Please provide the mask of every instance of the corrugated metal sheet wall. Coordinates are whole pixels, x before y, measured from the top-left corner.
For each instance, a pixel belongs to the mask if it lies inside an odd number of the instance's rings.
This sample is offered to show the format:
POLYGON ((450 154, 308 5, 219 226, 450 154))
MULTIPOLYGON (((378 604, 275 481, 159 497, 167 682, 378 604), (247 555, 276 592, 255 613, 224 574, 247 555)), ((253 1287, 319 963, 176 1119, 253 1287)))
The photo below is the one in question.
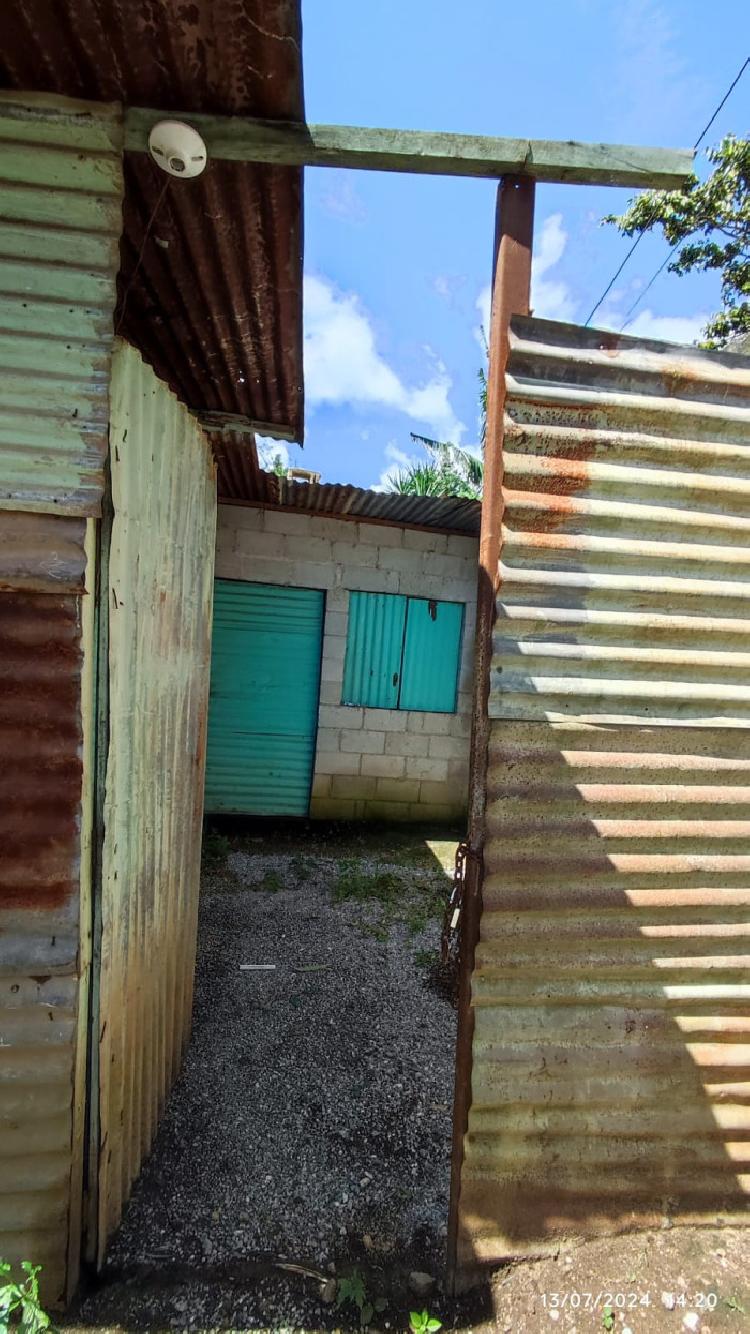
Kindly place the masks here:
POLYGON ((98 1253, 100 1257, 151 1142, 165 1097, 177 1073, 189 1032, 195 950, 209 673, 216 502, 215 473, 208 440, 188 412, 127 344, 117 343, 112 367, 111 458, 113 515, 108 570, 109 737, 102 859, 101 981, 98 1009, 100 1091, 98 1253))
POLYGON ((107 394, 122 208, 122 119, 120 109, 43 95, 0 94, 0 368, 3 383, 0 404, 0 505, 25 510, 51 510, 63 514, 98 514, 102 492, 108 416, 107 394))
POLYGON ((750 898, 750 753, 746 730, 750 716, 750 361, 521 318, 513 323, 506 409, 504 538, 490 705, 493 722, 487 788, 484 905, 473 986, 475 1020, 471 1106, 459 1204, 459 1257, 464 1263, 544 1250, 566 1233, 582 1235, 660 1222, 744 1216, 750 1194, 750 1051, 748 921, 750 898))
POLYGON ((88 966, 86 942, 81 942, 82 779, 83 757, 82 679, 85 639, 81 594, 86 521, 72 518, 23 515, 23 532, 19 534, 15 516, 0 512, 0 545, 5 563, 8 520, 14 529, 10 578, 18 577, 18 589, 0 593, 0 938, 0 1256, 14 1263, 27 1258, 43 1265, 45 1300, 58 1303, 64 1298, 71 1211, 80 1211, 80 1158, 74 1150, 83 1142, 75 1092, 79 1018, 85 1019, 86 1001, 78 989, 88 966), (55 546, 69 555, 60 565, 56 593, 49 590, 50 562, 55 546))
POLYGON ((29 1259, 42 1264, 44 1301, 59 1304, 77 1279, 80 1232, 90 916, 91 767, 93 672, 92 520, 100 508, 108 418, 108 372, 122 202, 121 125, 115 109, 48 97, 0 95, 0 749, 1 754, 0 927, 0 1255, 9 1260, 29 1259))

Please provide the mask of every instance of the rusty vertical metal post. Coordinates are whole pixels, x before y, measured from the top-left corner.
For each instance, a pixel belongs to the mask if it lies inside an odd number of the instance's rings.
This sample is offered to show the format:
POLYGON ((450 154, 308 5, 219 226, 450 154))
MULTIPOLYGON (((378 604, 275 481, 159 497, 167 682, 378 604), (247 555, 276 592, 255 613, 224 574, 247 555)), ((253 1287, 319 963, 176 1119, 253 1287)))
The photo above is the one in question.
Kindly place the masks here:
POLYGON ((454 1099, 451 1186, 447 1257, 447 1283, 449 1291, 455 1291, 459 1257, 457 1251, 460 1178, 471 1093, 473 1018, 471 1007, 471 981, 481 908, 482 859, 489 731, 488 700, 502 527, 503 431, 506 367, 509 344, 509 326, 513 314, 529 314, 535 185, 531 177, 505 176, 498 187, 490 333, 484 480, 479 553, 472 732, 470 762, 468 839, 469 847, 461 935, 458 1032, 454 1099))

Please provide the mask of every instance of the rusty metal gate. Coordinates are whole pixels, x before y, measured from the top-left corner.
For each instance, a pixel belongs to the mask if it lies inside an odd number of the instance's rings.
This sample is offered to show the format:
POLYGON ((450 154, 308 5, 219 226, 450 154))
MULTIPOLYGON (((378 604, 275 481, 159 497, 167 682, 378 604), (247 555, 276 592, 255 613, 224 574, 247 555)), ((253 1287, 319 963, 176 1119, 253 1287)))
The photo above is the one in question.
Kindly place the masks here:
POLYGON ((489 706, 491 725, 486 798, 483 905, 472 984, 474 1023, 470 1106, 458 1195, 458 1263, 465 1266, 557 1247, 560 1238, 655 1224, 745 1217, 750 1189, 750 976, 747 949, 750 864, 750 360, 518 317, 511 325, 504 438, 504 527, 489 706))

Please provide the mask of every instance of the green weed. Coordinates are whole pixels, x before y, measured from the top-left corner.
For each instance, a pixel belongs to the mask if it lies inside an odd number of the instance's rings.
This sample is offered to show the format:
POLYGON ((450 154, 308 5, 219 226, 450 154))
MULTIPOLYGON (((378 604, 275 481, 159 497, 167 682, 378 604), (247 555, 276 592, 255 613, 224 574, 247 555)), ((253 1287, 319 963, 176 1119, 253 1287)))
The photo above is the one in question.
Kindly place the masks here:
POLYGON ((50 1318, 44 1311, 40 1303, 38 1278, 41 1268, 26 1261, 21 1263, 21 1268, 26 1277, 20 1282, 14 1281, 11 1276, 12 1272, 11 1265, 0 1259, 0 1331, 17 1331, 21 1334, 35 1334, 51 1328, 50 1318))
POLYGON ((353 1269, 350 1274, 339 1279, 337 1285, 336 1308, 348 1304, 355 1307, 359 1313, 360 1328, 364 1328, 369 1325, 375 1312, 382 1312, 387 1304, 386 1299, 382 1297, 372 1299, 368 1293, 364 1276, 359 1269, 353 1269))
POLYGON ((283 888, 283 883, 279 874, 273 871, 267 871, 258 885, 258 889, 271 893, 275 893, 283 888))
POLYGON ((203 860, 208 864, 214 864, 220 862, 227 856, 231 849, 230 840, 224 835, 213 833, 208 833, 203 840, 203 860))
POLYGON ((420 1312, 410 1311, 410 1329, 413 1334, 434 1334, 442 1328, 442 1322, 434 1317, 430 1316, 429 1312, 426 1309, 420 1312))
POLYGON ((432 967, 436 962, 436 955, 435 950, 428 948, 423 948, 415 951, 413 958, 417 967, 421 969, 427 969, 432 967))

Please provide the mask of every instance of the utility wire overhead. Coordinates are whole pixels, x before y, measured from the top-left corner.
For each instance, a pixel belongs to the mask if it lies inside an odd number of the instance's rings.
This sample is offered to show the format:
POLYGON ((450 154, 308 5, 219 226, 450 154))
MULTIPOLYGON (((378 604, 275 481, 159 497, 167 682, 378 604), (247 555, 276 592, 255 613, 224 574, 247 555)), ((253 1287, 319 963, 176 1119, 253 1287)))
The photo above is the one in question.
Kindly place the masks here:
MULTIPOLYGON (((697 150, 711 127, 750 64, 750 56, 747 56, 693 146, 693 152, 697 150)), ((593 307, 586 321, 586 327, 590 324, 595 314, 609 293, 645 234, 640 231, 610 281, 593 307)), ((663 271, 671 257, 677 242, 670 249, 662 262, 628 311, 620 332, 626 327, 632 314, 663 271)))

